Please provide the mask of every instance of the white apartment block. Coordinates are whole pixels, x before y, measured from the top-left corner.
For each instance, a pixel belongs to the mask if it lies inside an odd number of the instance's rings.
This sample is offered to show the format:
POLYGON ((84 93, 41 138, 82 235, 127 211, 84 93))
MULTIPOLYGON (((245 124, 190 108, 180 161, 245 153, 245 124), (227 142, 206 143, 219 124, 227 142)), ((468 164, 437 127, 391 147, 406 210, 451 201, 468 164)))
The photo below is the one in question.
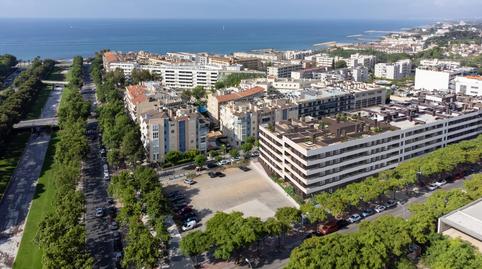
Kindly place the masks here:
POLYGON ((451 106, 431 102, 416 104, 416 100, 392 105, 372 108, 349 114, 342 119, 328 118, 317 120, 306 118, 302 121, 284 121, 272 126, 260 125, 260 161, 266 170, 290 182, 295 188, 297 193, 306 197, 322 191, 333 191, 337 188, 397 166, 401 162, 427 153, 455 142, 476 137, 482 132, 482 112, 469 104, 463 105, 445 99, 451 106))
POLYGON ((411 72, 412 65, 410 59, 405 59, 407 60, 401 60, 394 63, 388 64, 390 63, 381 63, 375 64, 375 71, 374 76, 377 78, 387 79, 394 80, 402 79, 406 77, 410 76, 411 72))
POLYGON ((207 148, 207 136, 209 129, 209 123, 202 118, 196 111, 195 107, 189 108, 170 109, 162 111, 154 110, 145 113, 140 116, 140 121, 141 139, 148 156, 149 161, 154 162, 160 162, 164 161, 166 152, 173 151, 185 152, 192 149, 196 149, 202 152, 206 152, 207 148))
POLYGON ((473 96, 482 96, 482 77, 480 76, 468 76, 464 77, 456 77, 454 81, 455 81, 455 92, 458 94, 473 96))
POLYGON ((420 60, 420 66, 423 67, 436 68, 449 69, 456 69, 461 67, 461 63, 457 61, 446 60, 432 59, 422 59, 424 60, 420 60))
POLYGON ((352 77, 353 81, 360 82, 364 82, 368 80, 369 78, 369 72, 367 67, 361 66, 357 66, 359 67, 356 67, 351 70, 352 74, 352 77))
POLYGON ((363 67, 367 67, 369 69, 373 69, 375 65, 376 61, 376 57, 372 55, 364 55, 357 53, 351 55, 347 62, 348 67, 353 68, 359 67, 359 66, 363 67))
POLYGON ((273 66, 269 66, 267 70, 268 76, 268 77, 281 78, 290 78, 291 76, 291 72, 296 71, 303 69, 303 68, 302 64, 276 64, 273 66))
POLYGON ((280 60, 281 60, 281 55, 280 55, 276 53, 264 53, 246 52, 234 52, 233 55, 233 57, 240 58, 254 58, 262 60, 268 62, 274 62, 280 60))
POLYGON ((189 89, 198 86, 202 86, 208 88, 213 87, 217 81, 222 67, 218 66, 206 65, 200 65, 191 64, 187 65, 166 65, 160 66, 160 70, 162 77, 163 84, 168 87, 175 88, 189 89))
POLYGON ((317 67, 329 67, 329 68, 333 67, 333 66, 336 61, 335 57, 332 57, 327 54, 321 54, 317 56, 314 59, 316 63, 317 67))
POLYGON ((220 128, 224 135, 228 138, 228 142, 233 146, 238 147, 250 136, 258 137, 259 125, 262 124, 270 124, 274 125, 277 121, 292 119, 298 119, 298 105, 284 99, 268 100, 263 100, 256 102, 248 102, 244 101, 240 102, 231 102, 221 107, 220 112, 220 128))
POLYGON ((451 91, 455 90, 454 79, 458 76, 462 76, 467 75, 472 73, 476 70, 472 68, 445 69, 433 68, 417 68, 415 75, 415 90, 438 91, 451 91))

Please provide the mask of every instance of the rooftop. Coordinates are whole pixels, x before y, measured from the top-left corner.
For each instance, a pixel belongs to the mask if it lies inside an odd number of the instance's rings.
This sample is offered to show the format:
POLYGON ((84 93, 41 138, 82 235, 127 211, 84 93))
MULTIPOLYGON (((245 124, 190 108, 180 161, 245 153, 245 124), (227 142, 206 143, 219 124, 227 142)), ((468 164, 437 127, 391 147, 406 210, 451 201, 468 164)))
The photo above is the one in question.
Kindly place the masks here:
POLYGON ((481 199, 469 204, 446 215, 440 218, 440 221, 449 225, 459 231, 469 235, 481 241, 482 241, 482 199, 481 199))
POLYGON ((266 90, 264 88, 258 86, 239 92, 235 92, 225 95, 216 96, 217 101, 220 103, 238 100, 244 98, 252 96, 258 94, 262 93, 266 90))

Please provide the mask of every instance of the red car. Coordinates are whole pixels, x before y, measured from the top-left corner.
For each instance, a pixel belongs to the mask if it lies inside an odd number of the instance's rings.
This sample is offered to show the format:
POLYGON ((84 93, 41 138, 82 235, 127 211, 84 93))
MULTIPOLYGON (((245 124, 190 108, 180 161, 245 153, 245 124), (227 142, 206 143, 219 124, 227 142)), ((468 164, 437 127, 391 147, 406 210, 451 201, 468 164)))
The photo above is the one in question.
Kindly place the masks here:
POLYGON ((323 235, 326 235, 337 231, 340 229, 340 225, 339 225, 338 221, 334 220, 334 221, 329 222, 319 227, 319 233, 323 235))

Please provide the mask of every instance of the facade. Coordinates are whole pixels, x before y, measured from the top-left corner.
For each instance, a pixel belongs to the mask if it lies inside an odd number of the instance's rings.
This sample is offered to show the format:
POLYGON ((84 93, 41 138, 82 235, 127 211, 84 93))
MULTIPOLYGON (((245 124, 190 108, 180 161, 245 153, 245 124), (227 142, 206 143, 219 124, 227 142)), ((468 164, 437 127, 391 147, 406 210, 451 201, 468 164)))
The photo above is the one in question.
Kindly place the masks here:
POLYGON ((168 65, 160 66, 160 70, 162 77, 164 85, 168 87, 177 88, 185 88, 189 89, 197 86, 210 87, 214 86, 219 78, 219 74, 222 68, 218 66, 208 65, 200 65, 190 64, 188 65, 168 65))
POLYGON ((253 102, 231 102, 221 107, 220 112, 220 125, 222 133, 228 138, 228 142, 233 146, 237 147, 241 145, 248 137, 252 136, 257 137, 260 124, 270 124, 274 125, 277 121, 292 119, 298 119, 298 106, 292 103, 288 100, 280 99, 274 100, 263 100, 255 103, 253 102))
POLYGON ((275 78, 290 78, 291 76, 291 72, 300 70, 303 68, 302 64, 276 64, 276 65, 268 67, 268 76, 271 76, 275 78))
POLYGON ((472 68, 443 69, 437 68, 417 68, 415 76, 415 90, 440 91, 451 91, 455 90, 454 79, 458 76, 470 75, 476 70, 472 68))
POLYGON ((482 77, 480 76, 467 76, 465 77, 456 77, 454 81, 455 83, 455 91, 458 95, 459 94, 474 96, 482 96, 482 77))
POLYGON ((358 66, 352 69, 352 77, 353 81, 360 82, 364 82, 368 80, 369 79, 369 75, 368 68, 363 66, 358 66))
POLYGON ((365 67, 369 69, 373 69, 376 61, 376 57, 372 55, 364 55, 357 53, 351 55, 347 62, 348 67, 353 68, 360 67, 365 67))
POLYGON ((402 79, 406 77, 410 76, 411 70, 412 65, 410 59, 405 59, 407 60, 402 60, 398 61, 395 63, 387 64, 389 63, 379 63, 375 65, 375 77, 378 78, 394 80, 402 79))
POLYGON ((335 61, 335 57, 332 57, 327 54, 321 54, 315 57, 315 59, 316 65, 319 67, 325 67, 332 68, 336 60, 335 61))
POLYGON ((202 152, 206 152, 207 148, 207 136, 209 129, 209 123, 196 112, 196 108, 182 108, 162 110, 152 110, 141 115, 140 120, 141 139, 147 153, 150 162, 161 162, 165 160, 166 152, 173 151, 185 152, 192 149, 196 149, 202 152))
POLYGON ((260 126, 260 159, 265 169, 292 183, 298 193, 305 196, 324 191, 331 191, 347 184, 395 167, 401 162, 424 154, 458 141, 477 137, 482 131, 482 113, 478 108, 470 104, 460 105, 451 98, 443 98, 448 103, 436 103, 427 99, 419 101, 415 99, 407 102, 371 108, 347 114, 339 118, 324 118, 320 121, 309 117, 300 122, 288 121, 280 122, 271 128, 265 125, 260 126))
POLYGON ((207 108, 210 114, 214 119, 219 120, 220 116, 220 106, 232 101, 236 101, 249 100, 253 98, 258 97, 264 94, 265 90, 264 88, 257 86, 243 91, 237 92, 232 92, 228 94, 222 94, 218 93, 208 95, 207 108))

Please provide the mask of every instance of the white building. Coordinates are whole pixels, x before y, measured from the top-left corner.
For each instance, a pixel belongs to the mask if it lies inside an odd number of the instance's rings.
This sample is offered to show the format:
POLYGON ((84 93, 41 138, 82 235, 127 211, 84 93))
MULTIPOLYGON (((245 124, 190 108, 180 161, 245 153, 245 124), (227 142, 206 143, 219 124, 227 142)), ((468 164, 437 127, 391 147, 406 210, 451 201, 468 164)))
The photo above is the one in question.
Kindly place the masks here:
POLYGON ((482 77, 480 76, 467 76, 465 77, 456 77, 454 81, 455 83, 455 92, 458 94, 468 95, 475 96, 482 96, 482 77))
POLYGON ((415 75, 415 90, 442 91, 446 91, 455 90, 455 86, 454 81, 455 77, 469 74, 473 73, 475 69, 471 68, 461 68, 446 70, 441 70, 437 68, 417 68, 415 75))
POLYGON ((430 102, 419 104, 415 110, 414 105, 402 103, 389 106, 376 107, 354 112, 338 119, 326 117, 319 121, 309 117, 300 122, 290 121, 279 122, 275 127, 260 126, 260 161, 267 171, 289 181, 300 195, 307 196, 322 191, 330 191, 354 181, 359 180, 396 166, 403 161, 416 157, 458 141, 477 137, 482 131, 482 112, 476 107, 465 106, 454 102, 449 103, 452 110, 445 104, 434 104, 430 102))
POLYGON ((219 66, 205 65, 201 65, 189 64, 187 65, 165 65, 158 67, 161 73, 163 84, 168 87, 175 88, 193 88, 197 86, 202 86, 208 88, 214 86, 217 81, 219 77, 220 71, 224 69, 219 66))
POLYGON ((352 72, 352 77, 354 81, 359 82, 364 82, 368 80, 369 79, 369 75, 368 68, 363 66, 359 66, 357 67, 356 67, 351 70, 352 72))
POLYGON ((369 69, 373 69, 376 61, 376 57, 372 55, 364 55, 357 53, 351 55, 347 62, 348 67, 352 68, 359 67, 359 66, 366 67, 369 69))
POLYGON ((411 61, 408 59, 404 60, 400 60, 395 63, 379 63, 375 65, 375 77, 378 78, 394 80, 402 79, 406 77, 410 76, 411 72, 411 66, 412 68, 411 61))
POLYGON ((316 66, 319 67, 329 67, 329 68, 333 67, 334 63, 336 62, 335 57, 332 57, 327 54, 321 54, 315 57, 316 66))
POLYGON ((291 64, 285 63, 287 64, 276 64, 272 66, 269 66, 267 70, 268 76, 270 76, 276 78, 290 78, 291 76, 291 72, 300 70, 303 68, 302 64, 291 64))

